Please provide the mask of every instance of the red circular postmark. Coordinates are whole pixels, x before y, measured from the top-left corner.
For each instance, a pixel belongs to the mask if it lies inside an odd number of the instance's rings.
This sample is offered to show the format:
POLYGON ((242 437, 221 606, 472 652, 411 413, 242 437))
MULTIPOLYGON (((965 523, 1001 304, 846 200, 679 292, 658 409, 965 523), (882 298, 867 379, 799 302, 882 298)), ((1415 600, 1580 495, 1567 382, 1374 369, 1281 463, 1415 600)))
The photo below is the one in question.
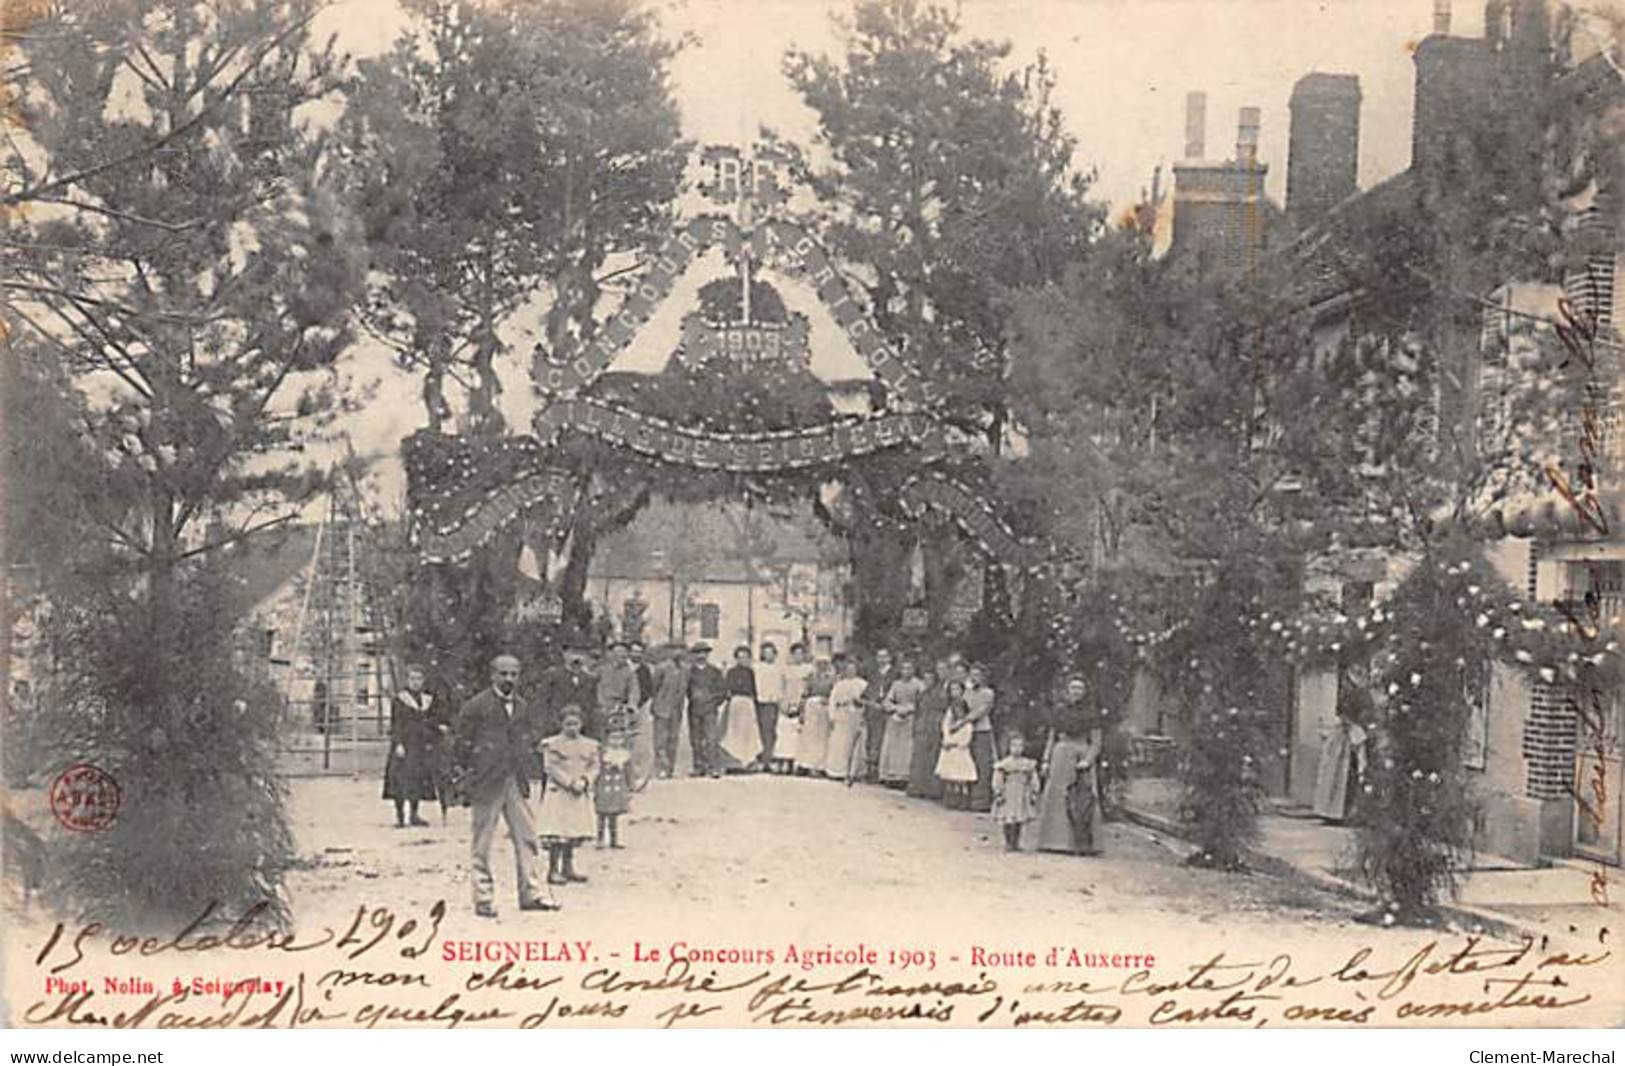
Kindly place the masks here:
POLYGON ((95 832, 108 828, 115 819, 121 802, 121 791, 117 781, 106 771, 87 762, 67 767, 54 781, 49 792, 50 807, 58 822, 66 829, 77 832, 95 832))

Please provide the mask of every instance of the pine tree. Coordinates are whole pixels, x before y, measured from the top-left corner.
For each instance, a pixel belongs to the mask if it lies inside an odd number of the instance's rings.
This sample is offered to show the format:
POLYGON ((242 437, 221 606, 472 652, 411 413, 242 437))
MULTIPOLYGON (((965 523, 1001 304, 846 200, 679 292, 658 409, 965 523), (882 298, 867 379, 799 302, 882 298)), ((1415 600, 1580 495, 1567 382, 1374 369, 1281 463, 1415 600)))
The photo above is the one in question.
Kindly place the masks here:
POLYGON ((64 756, 97 759, 122 782, 127 815, 109 832, 75 837, 64 847, 67 897, 108 915, 141 920, 190 915, 211 899, 234 903, 272 899, 291 856, 273 764, 276 700, 234 664, 231 641, 243 609, 219 563, 220 551, 293 516, 318 479, 298 461, 297 449, 320 435, 339 404, 330 367, 347 342, 345 321, 362 266, 342 205, 322 181, 323 144, 302 113, 338 88, 343 59, 310 41, 311 3, 115 3, 50 7, 23 39, 28 91, 19 102, 36 152, 11 143, 7 178, 32 209, 6 221, 0 282, 9 324, 27 335, 24 372, 66 389, 73 427, 84 441, 51 489, 69 497, 64 514, 86 533, 67 557, 52 556, 53 652, 66 677, 53 726, 64 756))
MULTIPOLYGON (((465 433, 500 446, 508 432, 497 401, 504 388, 498 361, 515 341, 518 323, 535 314, 542 318, 534 370, 591 338, 608 278, 641 266, 636 257, 666 235, 686 156, 668 78, 675 48, 660 36, 656 15, 636 1, 539 0, 500 6, 457 0, 417 0, 407 6, 416 21, 384 57, 362 64, 342 125, 348 182, 364 205, 376 272, 363 320, 373 335, 393 347, 402 365, 422 371, 426 425, 431 435, 446 432, 452 383, 468 380, 465 433)), ((475 674, 506 637, 518 537, 504 534, 482 549, 462 577, 434 574, 412 583, 420 592, 437 588, 435 610, 455 609, 475 644, 459 636, 475 674)), ((586 569, 598 533, 627 515, 619 500, 598 509, 590 479, 584 477, 571 554, 560 584, 571 624, 582 625, 586 569)))
MULTIPOLYGON (((1076 145, 1052 99, 1055 75, 1043 58, 1013 69, 1009 43, 969 36, 949 8, 916 0, 862 0, 839 24, 845 46, 835 57, 791 49, 783 65, 793 87, 819 120, 818 142, 833 164, 809 177, 825 204, 824 237, 835 259, 866 286, 876 322, 919 375, 941 393, 938 413, 995 456, 1005 449, 1011 422, 1006 380, 1010 366, 1011 290, 1055 283, 1097 232, 1102 211, 1086 199, 1092 175, 1074 164, 1076 145)), ((895 629, 908 595, 894 580, 914 543, 903 531, 876 529, 866 532, 855 556, 865 588, 878 592, 860 611, 859 627, 873 640, 895 629)), ((941 530, 919 530, 926 553, 926 605, 933 628, 945 627, 953 582, 965 564, 953 537, 941 530)), ((969 636, 985 659, 1002 659, 1008 649, 1009 612, 997 604, 1004 579, 997 565, 984 572, 989 604, 969 636)), ((881 391, 881 404, 897 403, 881 391)))
POLYGON ((1055 76, 1042 59, 1021 70, 1008 70, 1009 44, 965 35, 949 9, 915 0, 863 0, 851 14, 844 55, 832 58, 791 50, 784 65, 791 84, 819 118, 819 141, 836 163, 828 172, 814 175, 814 185, 834 207, 826 238, 836 257, 873 277, 870 293, 877 319, 923 376, 944 388, 947 413, 997 450, 1003 446, 1006 406, 1001 390, 1008 359, 1004 290, 1055 281, 1096 231, 1100 212, 1085 200, 1090 176, 1073 168, 1075 145, 1051 99, 1055 76))
POLYGON ((363 210, 375 273, 361 319, 372 335, 391 345, 403 365, 422 369, 425 413, 429 427, 437 432, 451 410, 445 395, 448 381, 469 379, 467 427, 473 433, 501 434, 504 423, 496 400, 502 388, 495 362, 503 347, 500 331, 525 304, 544 278, 541 217, 546 182, 538 164, 543 155, 543 134, 529 80, 533 60, 520 37, 514 10, 454 0, 425 0, 408 6, 417 21, 384 56, 363 61, 351 88, 341 129, 351 194, 363 210))

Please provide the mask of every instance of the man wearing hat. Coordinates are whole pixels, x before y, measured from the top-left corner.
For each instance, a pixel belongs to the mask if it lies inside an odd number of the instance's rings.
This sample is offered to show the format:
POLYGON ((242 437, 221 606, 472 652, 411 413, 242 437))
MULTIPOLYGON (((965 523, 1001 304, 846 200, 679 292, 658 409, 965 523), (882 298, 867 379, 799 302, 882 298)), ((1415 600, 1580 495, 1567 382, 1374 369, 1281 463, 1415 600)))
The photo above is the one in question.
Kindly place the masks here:
POLYGON ((647 659, 646 647, 643 642, 636 640, 628 641, 628 658, 636 677, 640 699, 640 705, 649 701, 652 697, 654 690, 653 670, 647 659))
POLYGON ((708 660, 712 647, 704 642, 694 644, 690 649, 691 662, 687 682, 688 715, 694 775, 721 777, 721 760, 716 729, 719 708, 726 695, 725 677, 722 671, 708 660))
POLYGON ((587 666, 588 654, 584 646, 570 645, 565 648, 562 662, 552 667, 544 674, 541 685, 542 719, 541 729, 543 737, 556 735, 561 729, 560 713, 564 707, 572 705, 582 708, 595 707, 597 681, 587 666))
POLYGON ((688 650, 679 644, 667 648, 667 654, 651 668, 651 712, 657 773, 663 778, 671 778, 675 768, 682 712, 686 698, 690 671, 686 659, 688 650))
POLYGON ((655 750, 652 708, 652 702, 655 691, 654 672, 648 659, 646 647, 641 640, 629 640, 629 660, 634 670, 638 692, 638 702, 632 713, 633 723, 631 772, 634 790, 641 788, 654 774, 657 760, 655 750))
POLYGON ((641 699, 635 667, 629 657, 629 645, 625 640, 613 639, 608 644, 606 658, 599 671, 596 689, 596 704, 598 713, 588 735, 600 741, 605 740, 611 728, 611 724, 637 706, 641 699))

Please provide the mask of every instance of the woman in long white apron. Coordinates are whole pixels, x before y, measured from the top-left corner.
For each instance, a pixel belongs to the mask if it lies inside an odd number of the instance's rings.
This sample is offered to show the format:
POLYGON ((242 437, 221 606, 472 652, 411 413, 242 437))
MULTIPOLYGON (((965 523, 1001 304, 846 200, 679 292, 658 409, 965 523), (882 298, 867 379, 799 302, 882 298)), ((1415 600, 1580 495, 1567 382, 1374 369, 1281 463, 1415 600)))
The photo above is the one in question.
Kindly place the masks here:
POLYGON ((728 699, 724 707, 725 720, 721 725, 720 744, 727 771, 744 771, 756 766, 763 747, 756 711, 755 673, 750 664, 751 650, 743 646, 735 650, 735 665, 728 670, 725 680, 728 699))
POLYGON ((840 780, 846 780, 850 777, 854 746, 857 742, 862 721, 861 698, 869 682, 858 676, 858 665, 855 659, 845 658, 840 661, 840 677, 832 686, 830 700, 830 733, 824 761, 825 776, 840 780))

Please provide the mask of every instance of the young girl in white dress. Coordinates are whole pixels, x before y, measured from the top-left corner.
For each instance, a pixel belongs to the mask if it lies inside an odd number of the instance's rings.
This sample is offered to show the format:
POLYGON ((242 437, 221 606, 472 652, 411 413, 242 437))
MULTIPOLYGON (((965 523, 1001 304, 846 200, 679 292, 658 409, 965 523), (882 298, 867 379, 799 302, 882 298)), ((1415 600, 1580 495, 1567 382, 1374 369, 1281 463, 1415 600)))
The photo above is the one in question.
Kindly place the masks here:
POLYGON ((784 688, 771 769, 778 773, 793 774, 800 751, 807 689, 814 667, 806 655, 805 644, 795 643, 790 646, 790 661, 784 668, 784 688))
POLYGON ((598 828, 594 802, 594 785, 600 770, 600 748, 598 742, 582 734, 583 714, 574 704, 563 707, 560 733, 546 739, 540 744, 547 785, 541 806, 538 830, 539 839, 549 853, 549 884, 560 884, 587 881, 574 867, 575 846, 595 837, 598 828))
POLYGON ((943 719, 941 748, 936 771, 938 777, 944 784, 944 803, 951 809, 967 809, 970 803, 970 791, 977 779, 976 765, 971 753, 973 726, 965 699, 965 685, 955 679, 949 683, 947 690, 947 709, 943 719))

